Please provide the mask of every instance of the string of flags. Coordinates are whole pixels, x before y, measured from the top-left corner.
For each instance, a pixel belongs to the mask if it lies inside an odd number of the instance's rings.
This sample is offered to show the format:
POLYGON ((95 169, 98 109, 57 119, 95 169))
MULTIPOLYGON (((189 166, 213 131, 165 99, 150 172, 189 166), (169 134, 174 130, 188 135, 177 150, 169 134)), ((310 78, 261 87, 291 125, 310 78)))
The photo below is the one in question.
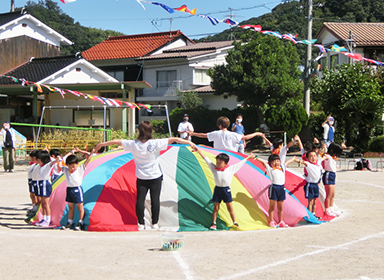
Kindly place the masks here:
POLYGON ((115 106, 116 107, 123 107, 127 106, 132 109, 136 109, 140 110, 141 107, 151 112, 151 105, 149 104, 133 103, 119 100, 110 98, 106 98, 89 94, 86 94, 78 91, 74 91, 69 89, 63 89, 56 87, 25 80, 24 78, 17 78, 13 76, 5 75, 0 75, 0 78, 7 78, 12 79, 13 82, 22 84, 20 86, 28 86, 32 85, 36 86, 38 92, 43 94, 43 88, 47 88, 49 92, 56 92, 60 94, 63 99, 65 99, 65 94, 69 93, 78 97, 82 97, 86 99, 90 99, 91 100, 100 102, 102 105, 106 105, 111 107, 115 106))

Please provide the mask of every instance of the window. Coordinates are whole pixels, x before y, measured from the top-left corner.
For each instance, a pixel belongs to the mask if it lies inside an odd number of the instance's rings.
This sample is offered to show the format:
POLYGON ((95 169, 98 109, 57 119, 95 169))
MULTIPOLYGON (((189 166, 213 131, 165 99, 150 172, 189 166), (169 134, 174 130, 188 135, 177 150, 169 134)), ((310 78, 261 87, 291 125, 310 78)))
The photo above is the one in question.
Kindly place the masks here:
POLYGON ((207 74, 207 69, 194 69, 194 84, 202 84, 206 85, 210 84, 211 80, 211 79, 207 74))
POLYGON ((172 86, 172 82, 176 80, 177 73, 176 70, 171 70, 167 71, 157 71, 157 88, 162 88, 166 87, 167 88, 171 86, 172 86))
POLYGON ((124 71, 107 71, 105 72, 119 81, 124 81, 124 71))
MULTIPOLYGON (((83 126, 88 127, 92 125, 93 126, 98 126, 102 127, 103 126, 104 114, 104 110, 102 109, 79 109, 81 110, 74 109, 73 112, 73 122, 76 123, 76 126, 83 126)), ((109 127, 109 120, 110 110, 106 108, 106 126, 109 127)))

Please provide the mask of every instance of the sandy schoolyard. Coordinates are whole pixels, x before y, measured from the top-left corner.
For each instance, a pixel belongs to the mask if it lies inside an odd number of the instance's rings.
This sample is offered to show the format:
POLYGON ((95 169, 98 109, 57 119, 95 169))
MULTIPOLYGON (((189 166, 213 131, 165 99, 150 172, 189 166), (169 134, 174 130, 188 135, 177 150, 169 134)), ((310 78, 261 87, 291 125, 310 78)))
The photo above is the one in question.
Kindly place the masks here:
POLYGON ((1 246, 0 263, 0 279, 177 279, 365 279, 384 279, 384 172, 354 171, 342 171, 337 173, 336 204, 345 212, 342 216, 320 226, 303 223, 293 228, 250 231, 183 232, 185 239, 183 250, 169 252, 160 250, 161 246, 160 236, 166 232, 158 231, 124 232, 79 232, 37 228, 24 223, 26 209, 30 206, 27 185, 27 165, 18 165, 14 173, 0 173, 0 242, 1 246))

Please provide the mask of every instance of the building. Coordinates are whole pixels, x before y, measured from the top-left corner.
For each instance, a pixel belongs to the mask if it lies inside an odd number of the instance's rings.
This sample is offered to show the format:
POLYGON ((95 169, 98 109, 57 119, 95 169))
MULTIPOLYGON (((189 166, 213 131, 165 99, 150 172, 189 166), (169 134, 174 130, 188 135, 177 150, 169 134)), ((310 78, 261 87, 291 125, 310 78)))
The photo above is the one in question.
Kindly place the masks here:
MULTIPOLYGON (((368 59, 373 59, 379 61, 384 61, 384 23, 367 23, 359 22, 361 23, 341 22, 324 22, 323 26, 316 36, 317 40, 317 43, 322 44, 324 47, 329 48, 334 44, 345 47, 349 52, 357 53, 368 59)), ((351 63, 352 59, 340 53, 331 51, 326 54, 328 55, 320 60, 321 69, 328 68, 332 68, 340 64, 347 63, 351 63)))

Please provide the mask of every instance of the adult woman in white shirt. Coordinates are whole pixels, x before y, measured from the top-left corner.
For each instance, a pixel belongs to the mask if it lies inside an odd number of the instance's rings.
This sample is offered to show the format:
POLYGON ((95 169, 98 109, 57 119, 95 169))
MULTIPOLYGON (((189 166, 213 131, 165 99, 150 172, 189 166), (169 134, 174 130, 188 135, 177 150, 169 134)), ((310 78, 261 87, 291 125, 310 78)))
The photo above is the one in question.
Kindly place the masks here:
POLYGON ((193 150, 196 150, 196 145, 190 141, 175 137, 159 139, 152 139, 152 127, 151 123, 147 121, 142 121, 138 127, 139 134, 137 140, 113 140, 97 144, 95 148, 98 151, 101 147, 113 145, 121 145, 125 151, 130 151, 132 154, 136 165, 137 189, 136 214, 138 219, 139 230, 145 229, 144 214, 144 205, 146 194, 150 189, 152 220, 152 228, 157 229, 159 228, 158 224, 160 208, 160 195, 163 176, 159 163, 160 151, 167 149, 168 145, 174 142, 190 145, 193 150))

